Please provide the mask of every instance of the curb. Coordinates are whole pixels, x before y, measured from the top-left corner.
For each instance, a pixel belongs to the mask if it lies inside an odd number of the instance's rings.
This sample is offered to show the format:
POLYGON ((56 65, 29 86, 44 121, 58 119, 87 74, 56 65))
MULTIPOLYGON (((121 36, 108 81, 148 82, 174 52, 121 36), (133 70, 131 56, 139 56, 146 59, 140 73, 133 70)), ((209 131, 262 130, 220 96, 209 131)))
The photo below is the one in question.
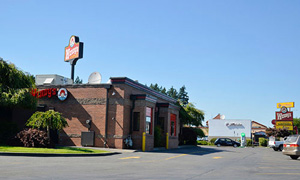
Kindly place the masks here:
POLYGON ((113 155, 120 154, 122 153, 116 152, 106 153, 102 153, 86 154, 57 154, 41 153, 12 153, 0 152, 0 156, 19 156, 36 157, 86 157, 103 156, 108 156, 113 155))

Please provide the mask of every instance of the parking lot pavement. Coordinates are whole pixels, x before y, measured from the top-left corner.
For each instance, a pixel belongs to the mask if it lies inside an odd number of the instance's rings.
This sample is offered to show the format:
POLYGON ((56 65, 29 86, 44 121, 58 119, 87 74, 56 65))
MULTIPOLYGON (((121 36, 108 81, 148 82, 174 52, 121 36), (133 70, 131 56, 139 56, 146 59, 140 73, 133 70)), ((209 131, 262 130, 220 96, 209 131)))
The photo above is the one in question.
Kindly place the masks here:
POLYGON ((195 147, 153 151, 149 152, 134 151, 128 150, 116 155, 99 157, 14 157, 0 156, 0 179, 73 179, 168 179, 252 179, 300 179, 300 160, 291 160, 290 157, 284 155, 280 152, 276 152, 269 148, 242 148, 203 146, 201 147, 195 147))

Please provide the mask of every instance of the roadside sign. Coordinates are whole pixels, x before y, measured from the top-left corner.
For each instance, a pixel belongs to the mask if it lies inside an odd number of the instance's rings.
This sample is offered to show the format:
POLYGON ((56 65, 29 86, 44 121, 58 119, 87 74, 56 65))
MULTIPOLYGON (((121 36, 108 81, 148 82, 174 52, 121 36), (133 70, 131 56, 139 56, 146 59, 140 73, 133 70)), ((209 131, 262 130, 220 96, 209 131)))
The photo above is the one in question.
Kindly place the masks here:
POLYGON ((274 125, 276 125, 276 120, 274 119, 270 122, 274 125))
POLYGON ((284 103, 277 103, 277 108, 282 108, 284 106, 287 108, 293 108, 294 106, 294 102, 286 102, 284 103))
POLYGON ((293 121, 276 121, 276 126, 293 126, 293 121))
POLYGON ((276 120, 283 120, 292 121, 293 119, 293 112, 291 111, 289 112, 284 113, 282 112, 276 112, 276 120))
POLYGON ((282 129, 293 130, 293 126, 276 126, 276 129, 282 129))

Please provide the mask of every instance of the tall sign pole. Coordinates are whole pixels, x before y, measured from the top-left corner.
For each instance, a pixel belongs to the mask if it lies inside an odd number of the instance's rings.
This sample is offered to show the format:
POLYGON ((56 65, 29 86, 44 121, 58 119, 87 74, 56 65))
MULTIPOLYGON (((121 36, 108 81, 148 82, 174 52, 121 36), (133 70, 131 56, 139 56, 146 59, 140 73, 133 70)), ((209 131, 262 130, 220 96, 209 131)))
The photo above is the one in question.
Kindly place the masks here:
POLYGON ((75 66, 79 58, 80 60, 83 56, 83 43, 81 42, 79 42, 79 37, 72 35, 69 42, 69 45, 65 47, 65 54, 64 61, 66 62, 70 62, 71 68, 71 78, 74 83, 74 76, 75 66))

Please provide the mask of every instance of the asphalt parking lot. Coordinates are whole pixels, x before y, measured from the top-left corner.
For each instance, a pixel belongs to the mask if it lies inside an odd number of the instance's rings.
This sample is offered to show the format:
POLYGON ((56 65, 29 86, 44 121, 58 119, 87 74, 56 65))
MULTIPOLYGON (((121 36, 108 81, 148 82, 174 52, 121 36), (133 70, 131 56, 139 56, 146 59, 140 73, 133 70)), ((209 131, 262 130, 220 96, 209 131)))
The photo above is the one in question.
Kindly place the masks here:
POLYGON ((178 149, 155 151, 151 152, 129 151, 118 151, 122 153, 113 155, 96 157, 44 157, 0 156, 0 179, 96 179, 252 179, 300 179, 300 159, 291 161, 290 157, 284 155, 280 152, 276 152, 269 148, 256 147, 254 148, 243 148, 204 146, 202 147, 189 147, 178 149))

